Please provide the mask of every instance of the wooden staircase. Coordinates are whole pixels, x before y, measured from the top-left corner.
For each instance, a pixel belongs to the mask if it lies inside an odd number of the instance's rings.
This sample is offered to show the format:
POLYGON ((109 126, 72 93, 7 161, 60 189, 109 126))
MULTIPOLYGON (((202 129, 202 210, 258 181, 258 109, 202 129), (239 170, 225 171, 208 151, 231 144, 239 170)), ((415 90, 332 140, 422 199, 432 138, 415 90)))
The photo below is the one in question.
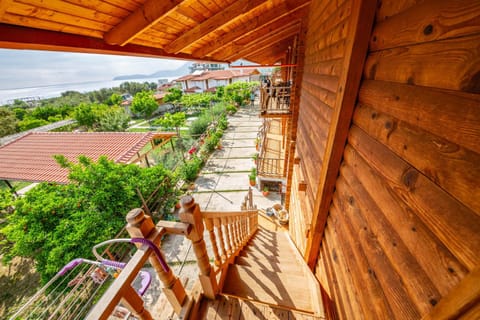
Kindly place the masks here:
POLYGON ((201 319, 324 319, 319 287, 318 283, 289 238, 285 231, 271 231, 261 227, 254 236, 236 258, 233 264, 229 265, 220 297, 213 301, 204 299, 200 308, 201 319))

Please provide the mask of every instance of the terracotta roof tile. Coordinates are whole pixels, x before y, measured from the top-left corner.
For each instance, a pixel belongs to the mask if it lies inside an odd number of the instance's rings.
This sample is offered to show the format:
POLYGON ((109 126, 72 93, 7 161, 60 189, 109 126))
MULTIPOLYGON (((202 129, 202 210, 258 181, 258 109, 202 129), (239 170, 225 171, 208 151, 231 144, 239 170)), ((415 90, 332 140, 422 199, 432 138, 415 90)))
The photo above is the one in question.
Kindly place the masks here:
POLYGON ((143 133, 120 133, 112 132, 78 133, 54 132, 40 133, 34 132, 23 136, 7 144, 0 147, 0 180, 9 180, 43 181, 64 183, 68 182, 68 171, 60 167, 53 158, 54 155, 61 154, 71 161, 77 162, 80 155, 84 155, 95 160, 104 154, 108 158, 118 163, 128 163, 135 159, 138 152, 151 140, 156 137, 170 138, 174 133, 159 133, 155 132, 143 133))

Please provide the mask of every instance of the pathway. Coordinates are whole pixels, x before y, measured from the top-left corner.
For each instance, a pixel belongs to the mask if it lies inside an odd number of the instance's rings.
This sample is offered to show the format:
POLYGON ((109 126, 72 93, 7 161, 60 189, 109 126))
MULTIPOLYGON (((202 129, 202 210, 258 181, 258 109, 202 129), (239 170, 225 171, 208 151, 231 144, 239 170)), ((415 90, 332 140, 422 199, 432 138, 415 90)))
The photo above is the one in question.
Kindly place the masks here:
MULTIPOLYGON (((255 140, 258 130, 263 121, 258 117, 258 110, 249 109, 241 109, 234 115, 229 117, 229 126, 225 131, 222 140, 222 149, 216 151, 212 154, 195 182, 195 188, 192 195, 200 205, 202 210, 223 211, 240 210, 240 206, 249 188, 248 174, 254 165, 252 158, 253 154, 256 153, 255 144, 255 140)), ((253 187, 254 202, 259 209, 270 207, 275 203, 280 203, 280 194, 271 192, 268 197, 264 197, 258 187, 253 187)))

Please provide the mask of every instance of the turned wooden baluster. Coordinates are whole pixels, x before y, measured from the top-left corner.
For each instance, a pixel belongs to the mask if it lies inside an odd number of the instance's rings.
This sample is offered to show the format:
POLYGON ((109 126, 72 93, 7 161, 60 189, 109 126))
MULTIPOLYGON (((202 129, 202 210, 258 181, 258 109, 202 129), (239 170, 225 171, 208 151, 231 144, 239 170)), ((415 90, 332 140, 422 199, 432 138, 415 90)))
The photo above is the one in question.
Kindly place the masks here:
POLYGON ((187 236, 192 242, 192 246, 197 259, 198 266, 200 271, 199 278, 204 294, 207 298, 214 299, 219 290, 215 274, 209 260, 205 242, 203 238, 203 234, 204 228, 202 214, 199 205, 195 203, 194 199, 191 195, 182 196, 181 203, 182 207, 179 214, 180 220, 185 223, 188 223, 192 225, 192 229, 187 236))
POLYGON ((209 233, 210 240, 212 245, 212 249, 214 254, 214 262, 217 267, 221 265, 221 258, 219 254, 218 249, 216 238, 214 230, 214 224, 213 219, 209 218, 205 218, 207 219, 204 219, 206 227, 209 233))
POLYGON ((218 218, 214 218, 214 224, 217 230, 217 233, 220 245, 221 255, 222 262, 226 261, 226 255, 227 253, 225 247, 223 233, 221 225, 221 220, 218 218))
POLYGON ((227 256, 229 257, 232 253, 232 249, 230 239, 230 232, 229 227, 228 218, 224 217, 225 218, 221 218, 222 226, 223 224, 225 232, 226 248, 227 256))
POLYGON ((232 245, 232 250, 234 250, 235 251, 238 247, 237 241, 236 240, 235 225, 234 223, 235 221, 234 217, 229 217, 228 219, 230 228, 232 245))
MULTIPOLYGON (((186 292, 180 280, 175 276, 170 268, 166 271, 165 271, 155 255, 151 255, 149 261, 157 273, 164 286, 163 290, 168 300, 171 304, 176 314, 180 314, 184 302, 186 297, 186 292)), ((126 229, 132 238, 147 238, 155 230, 155 226, 150 216, 145 215, 143 210, 139 208, 131 210, 127 215, 126 219, 128 223, 126 229)), ((128 289, 127 294, 123 296, 126 303, 137 312, 141 311, 141 319, 152 319, 151 315, 147 311, 143 309, 143 301, 140 297, 136 298, 133 294, 139 295, 132 289, 128 289), (141 307, 138 305, 142 303, 141 307)))

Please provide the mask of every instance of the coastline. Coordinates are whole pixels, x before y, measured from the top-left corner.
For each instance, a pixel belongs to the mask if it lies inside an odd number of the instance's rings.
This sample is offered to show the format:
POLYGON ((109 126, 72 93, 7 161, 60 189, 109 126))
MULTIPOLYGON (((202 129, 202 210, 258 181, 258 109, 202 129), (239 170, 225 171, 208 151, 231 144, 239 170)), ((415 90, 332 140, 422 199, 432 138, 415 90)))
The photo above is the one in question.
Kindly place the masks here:
POLYGON ((157 83, 161 79, 168 79, 170 82, 178 77, 156 77, 154 78, 145 78, 125 80, 114 80, 92 81, 73 83, 46 85, 40 85, 33 87, 29 87, 10 89, 0 89, 0 105, 4 105, 8 103, 8 101, 27 97, 33 97, 43 99, 51 98, 61 96, 61 93, 68 91, 77 91, 83 93, 102 89, 103 88, 119 87, 121 83, 128 82, 153 82, 157 83))

